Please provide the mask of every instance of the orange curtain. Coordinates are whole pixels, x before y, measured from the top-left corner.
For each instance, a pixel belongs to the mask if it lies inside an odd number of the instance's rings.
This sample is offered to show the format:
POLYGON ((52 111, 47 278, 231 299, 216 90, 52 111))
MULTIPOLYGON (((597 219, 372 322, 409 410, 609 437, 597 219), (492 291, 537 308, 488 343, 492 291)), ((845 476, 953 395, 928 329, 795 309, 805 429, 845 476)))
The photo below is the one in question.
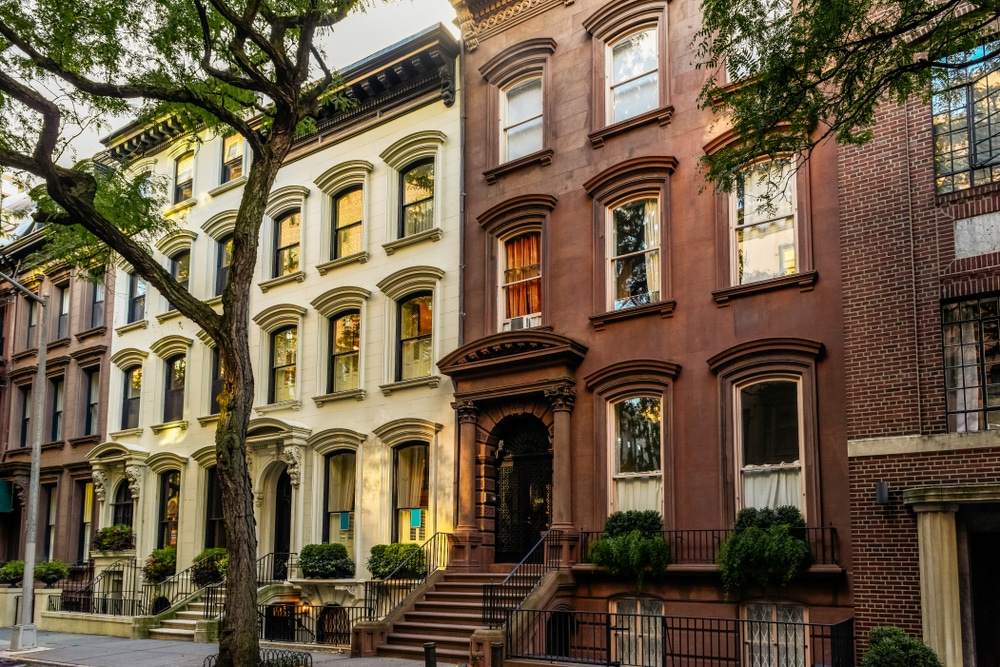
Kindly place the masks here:
POLYGON ((540 233, 531 233, 517 237, 506 242, 506 269, 504 275, 504 287, 506 306, 506 317, 510 318, 541 312, 540 233))

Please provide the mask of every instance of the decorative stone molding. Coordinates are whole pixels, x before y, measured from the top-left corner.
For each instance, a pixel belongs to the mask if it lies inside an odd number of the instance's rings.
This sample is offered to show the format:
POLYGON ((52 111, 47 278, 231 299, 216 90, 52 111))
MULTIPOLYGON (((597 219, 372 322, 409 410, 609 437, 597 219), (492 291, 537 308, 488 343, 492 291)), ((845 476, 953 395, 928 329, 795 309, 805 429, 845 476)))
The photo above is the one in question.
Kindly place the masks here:
POLYGON ((92 470, 92 476, 94 487, 94 492, 95 496, 101 503, 105 502, 106 493, 107 477, 106 473, 103 470, 97 469, 92 470))
POLYGON ((458 415, 459 423, 478 423, 479 409, 472 400, 459 400, 452 403, 452 406, 458 415))
POLYGON ((262 509, 264 502, 264 496, 263 492, 256 492, 254 495, 255 500, 254 501, 255 506, 262 509))
POLYGON ((544 395, 551 405, 553 411, 558 412, 563 411, 568 412, 572 412, 575 400, 575 388, 567 384, 562 384, 546 389, 544 395))
POLYGON ((125 476, 128 482, 129 488, 133 499, 137 499, 140 497, 141 489, 141 470, 139 466, 135 465, 127 465, 125 468, 125 476))
POLYGON ((301 471, 302 455, 301 447, 297 446, 288 446, 286 445, 281 452, 279 458, 287 464, 287 470, 293 488, 298 488, 300 480, 301 471))
POLYGON ((14 483, 17 487, 17 495, 22 507, 26 507, 26 502, 25 493, 29 486, 30 482, 29 476, 24 474, 17 474, 12 477, 14 483))

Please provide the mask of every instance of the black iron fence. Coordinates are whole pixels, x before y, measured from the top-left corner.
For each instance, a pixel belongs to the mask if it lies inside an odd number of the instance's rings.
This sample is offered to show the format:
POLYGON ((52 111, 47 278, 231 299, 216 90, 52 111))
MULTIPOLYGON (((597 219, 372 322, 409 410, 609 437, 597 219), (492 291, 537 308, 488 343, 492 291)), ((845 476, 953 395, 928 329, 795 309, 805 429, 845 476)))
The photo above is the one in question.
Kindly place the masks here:
POLYGON ((373 620, 383 618, 399 605, 436 570, 445 568, 448 563, 450 534, 444 533, 436 533, 408 558, 401 563, 394 571, 382 579, 365 581, 365 599, 368 619, 373 620))
POLYGON ((64 588, 60 596, 50 596, 48 607, 50 611, 58 611, 119 616, 135 616, 145 614, 147 609, 145 599, 137 584, 140 569, 135 558, 117 560, 89 583, 77 587, 64 588))
POLYGON ((621 614, 560 610, 516 610, 511 614, 506 627, 507 657, 630 667, 755 667, 761 665, 789 667, 854 667, 854 629, 853 618, 834 624, 799 623, 792 622, 621 614))
POLYGON ((548 530, 508 576, 502 582, 484 584, 483 624, 494 628, 503 625, 512 611, 516 610, 546 572, 558 568, 562 534, 560 530, 548 530))
POLYGON ((351 632, 355 624, 367 618, 367 607, 330 605, 320 606, 289 602, 258 605, 259 640, 293 643, 350 646, 351 640, 351 632))
MULTIPOLYGON (((259 667, 312 667, 313 663, 311 654, 304 651, 298 651, 277 649, 261 648, 259 651, 260 658, 259 667)), ((210 655, 203 661, 203 667, 215 667, 218 661, 219 655, 210 655)))
POLYGON ((258 587, 286 581, 292 574, 297 561, 297 554, 272 552, 262 557, 257 560, 257 583, 258 587))
MULTIPOLYGON (((715 564, 722 542, 732 533, 732 529, 707 529, 705 530, 673 530, 661 531, 663 538, 670 544, 671 563, 682 564, 715 564)), ((837 563, 838 548, 836 528, 828 527, 798 529, 810 547, 815 564, 830 565, 837 563)), ((589 562, 591 545, 602 537, 602 531, 581 532, 580 543, 583 562, 589 562)))

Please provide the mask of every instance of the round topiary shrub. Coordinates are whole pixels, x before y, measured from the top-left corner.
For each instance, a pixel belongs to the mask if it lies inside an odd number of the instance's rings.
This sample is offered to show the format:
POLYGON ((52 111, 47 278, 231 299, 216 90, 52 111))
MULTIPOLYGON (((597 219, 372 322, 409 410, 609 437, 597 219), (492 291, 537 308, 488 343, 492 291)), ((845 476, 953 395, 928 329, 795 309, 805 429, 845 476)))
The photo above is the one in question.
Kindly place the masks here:
POLYGON ((415 543, 394 543, 388 544, 374 545, 371 549, 370 556, 367 562, 367 567, 373 578, 382 579, 391 575, 398 579, 423 577, 426 572, 424 557, 419 545, 415 543), (404 567, 400 568, 405 563, 404 567))
POLYGON ((157 584, 161 583, 176 573, 176 548, 172 547, 164 547, 153 551, 147 559, 143 567, 143 574, 144 582, 150 584, 157 584))
POLYGON ((34 567, 34 574, 35 578, 45 583, 48 588, 53 584, 68 577, 69 575, 69 566, 64 562, 57 559, 39 562, 34 567))
POLYGON ((22 581, 24 572, 24 562, 20 560, 13 560, 4 564, 0 569, 0 582, 8 584, 16 584, 22 581))
POLYGON ((607 568, 611 574, 633 579, 640 591, 646 576, 662 576, 670 562, 670 549, 662 534, 662 518, 659 512, 631 510, 612 513, 607 519, 602 537, 591 548, 590 559, 593 564, 607 568))
POLYGON ((717 560, 726 595, 749 584, 756 584, 766 590, 786 584, 806 571, 812 562, 812 555, 804 533, 805 523, 800 511, 792 506, 783 506, 776 509, 745 508, 739 512, 732 532, 721 546, 717 560))
POLYGON ((343 544, 312 544, 302 547, 298 557, 298 564, 304 578, 335 579, 351 577, 355 574, 355 564, 349 557, 343 544))
POLYGON ((228 562, 226 548, 216 547, 206 549, 195 558, 195 563, 191 569, 191 582, 199 588, 220 582, 225 579, 228 562))
POLYGON ((861 667, 943 667, 943 664, 933 650, 921 641, 910 637, 901 628, 890 626, 872 628, 869 634, 869 648, 861 661, 861 667))

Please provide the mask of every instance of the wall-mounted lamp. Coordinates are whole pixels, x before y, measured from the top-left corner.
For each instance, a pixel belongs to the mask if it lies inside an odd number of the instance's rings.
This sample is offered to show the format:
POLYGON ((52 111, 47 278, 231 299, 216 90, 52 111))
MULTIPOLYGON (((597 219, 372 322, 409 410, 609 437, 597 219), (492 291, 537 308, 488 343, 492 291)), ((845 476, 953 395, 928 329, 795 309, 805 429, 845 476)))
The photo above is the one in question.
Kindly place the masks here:
POLYGON ((877 505, 889 505, 889 487, 887 482, 880 481, 875 484, 875 501, 877 505))

